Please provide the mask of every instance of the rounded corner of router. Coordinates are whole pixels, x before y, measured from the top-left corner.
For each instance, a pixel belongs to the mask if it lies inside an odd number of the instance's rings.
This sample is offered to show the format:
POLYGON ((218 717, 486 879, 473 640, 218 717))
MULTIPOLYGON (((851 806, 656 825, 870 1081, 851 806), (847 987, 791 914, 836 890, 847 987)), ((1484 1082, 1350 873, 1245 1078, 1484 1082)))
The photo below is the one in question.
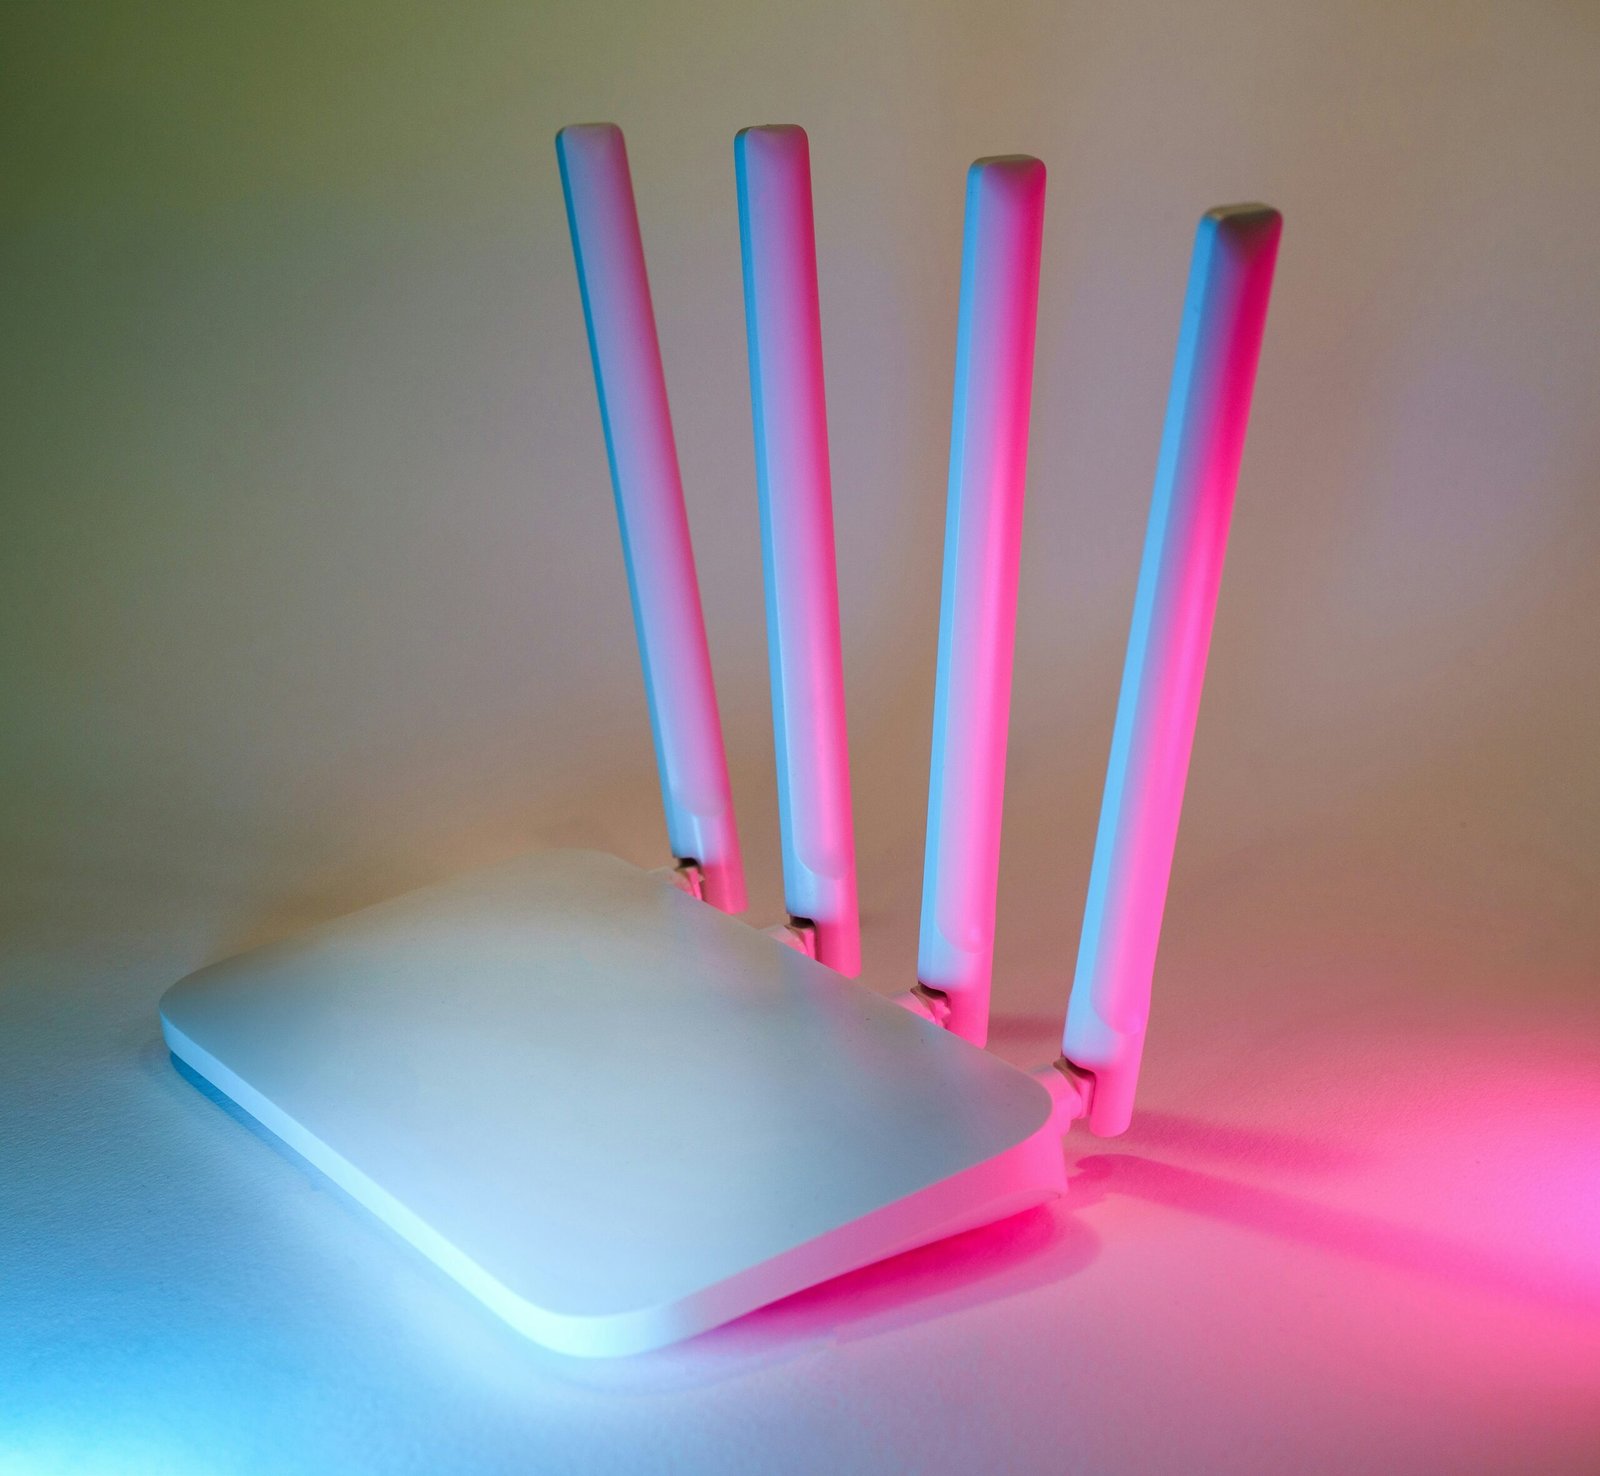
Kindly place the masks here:
POLYGON ((562 1357, 592 1361, 616 1359, 651 1353, 680 1342, 704 1328, 684 1324, 676 1305, 600 1312, 557 1312, 534 1303, 504 1287, 499 1297, 489 1304, 508 1325, 539 1346, 562 1357))
POLYGON ((174 1016, 179 1011, 205 973, 205 969, 192 971, 168 986, 157 1000, 156 1009, 163 1033, 170 1047, 172 1033, 176 1028, 174 1016))

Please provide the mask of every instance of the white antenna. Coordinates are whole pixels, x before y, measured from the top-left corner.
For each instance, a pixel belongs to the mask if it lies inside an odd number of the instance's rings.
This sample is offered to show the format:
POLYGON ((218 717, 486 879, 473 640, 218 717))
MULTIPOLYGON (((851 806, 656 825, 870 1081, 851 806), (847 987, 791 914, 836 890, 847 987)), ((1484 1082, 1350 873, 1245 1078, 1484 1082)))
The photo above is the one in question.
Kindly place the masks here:
POLYGON ((628 576, 670 845, 705 899, 726 912, 743 911, 746 893, 725 753, 661 358, 624 139, 615 124, 567 126, 557 135, 557 149, 628 576))
POLYGON ((928 1013, 977 1046, 987 1041, 1002 814, 1046 173, 1037 158, 1009 156, 977 160, 968 172, 925 862, 916 992, 928 1013))
POLYGON ((860 971, 860 942, 818 288, 808 138, 799 126, 779 125, 742 130, 735 139, 735 154, 776 751, 785 898, 791 928, 818 960, 851 977, 860 971))
POLYGON ((1129 1124, 1149 1009, 1153 971, 1281 224, 1277 211, 1253 203, 1208 211, 1198 226, 1142 562, 1063 1047, 1064 1062, 1093 1076, 1088 1123, 1102 1137, 1123 1132, 1129 1124))

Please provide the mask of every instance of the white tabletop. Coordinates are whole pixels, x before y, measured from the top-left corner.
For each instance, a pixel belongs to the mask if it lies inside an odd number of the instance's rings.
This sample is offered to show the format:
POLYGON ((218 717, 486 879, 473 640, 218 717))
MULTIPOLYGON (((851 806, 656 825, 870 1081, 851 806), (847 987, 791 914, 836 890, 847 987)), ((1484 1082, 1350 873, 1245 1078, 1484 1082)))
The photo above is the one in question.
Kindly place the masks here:
MULTIPOLYGON (((175 977, 233 948, 225 902, 61 897, 57 920, 17 930, 0 997, 0 1119, 8 1170, 0 1185, 0 1470, 36 1472, 975 1471, 1591 1470, 1600 1435, 1600 1019, 1584 979, 1529 968, 1518 991, 1505 987, 1505 959, 1464 958, 1441 930, 1344 935, 1313 950, 1293 922, 1307 887, 1263 855, 1218 890, 1188 889, 1172 915, 1139 1115, 1124 1139, 1069 1138, 1070 1201, 857 1274, 663 1354, 596 1365, 542 1353, 307 1172, 201 1100, 168 1064, 154 1003, 175 977)), ((1012 974, 1002 981, 994 1049, 1021 1062, 1051 1050, 1053 980, 1012 974)), ((868 928, 869 958, 900 948, 910 919, 893 915, 868 928)), ((1324 916, 1350 910, 1350 889, 1318 904, 1324 916)))

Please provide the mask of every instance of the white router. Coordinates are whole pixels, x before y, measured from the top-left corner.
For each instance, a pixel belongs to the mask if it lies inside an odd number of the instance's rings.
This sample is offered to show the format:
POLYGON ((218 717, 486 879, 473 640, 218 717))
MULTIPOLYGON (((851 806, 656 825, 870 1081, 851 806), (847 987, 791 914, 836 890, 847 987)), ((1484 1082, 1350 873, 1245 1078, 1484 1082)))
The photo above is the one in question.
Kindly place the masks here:
POLYGON ((799 127, 752 128, 737 136, 736 164, 789 922, 764 933, 731 917, 745 905, 742 867, 671 423, 624 142, 613 125, 564 129, 557 144, 617 505, 675 868, 650 873, 599 852, 546 852, 421 890, 190 975, 161 1000, 162 1031, 176 1061, 265 1126, 524 1334, 568 1355, 620 1355, 664 1346, 841 1273, 1057 1197, 1066 1188, 1060 1134, 1079 1115, 1100 1135, 1127 1127, 1144 1035, 1153 965, 1279 230, 1279 215, 1259 205, 1210 211, 1198 229, 1062 1058, 1030 1075, 985 1053, 1045 178, 1044 165, 1025 156, 978 160, 968 174, 920 953, 915 989, 893 1001, 855 985, 859 943, 808 143, 799 127))

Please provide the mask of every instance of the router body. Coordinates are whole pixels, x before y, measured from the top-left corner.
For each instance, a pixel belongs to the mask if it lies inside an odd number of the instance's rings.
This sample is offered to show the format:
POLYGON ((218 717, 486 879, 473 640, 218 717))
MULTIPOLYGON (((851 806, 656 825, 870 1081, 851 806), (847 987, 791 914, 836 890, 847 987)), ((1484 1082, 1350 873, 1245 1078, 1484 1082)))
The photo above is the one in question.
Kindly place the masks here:
POLYGON ((678 889, 671 881, 599 852, 557 851, 534 855, 383 902, 299 937, 205 968, 171 988, 160 1005, 170 1052, 399 1233, 519 1331, 564 1354, 638 1353, 692 1335, 808 1285, 1060 1195, 1065 1171, 1049 1093, 1033 1078, 678 889))

